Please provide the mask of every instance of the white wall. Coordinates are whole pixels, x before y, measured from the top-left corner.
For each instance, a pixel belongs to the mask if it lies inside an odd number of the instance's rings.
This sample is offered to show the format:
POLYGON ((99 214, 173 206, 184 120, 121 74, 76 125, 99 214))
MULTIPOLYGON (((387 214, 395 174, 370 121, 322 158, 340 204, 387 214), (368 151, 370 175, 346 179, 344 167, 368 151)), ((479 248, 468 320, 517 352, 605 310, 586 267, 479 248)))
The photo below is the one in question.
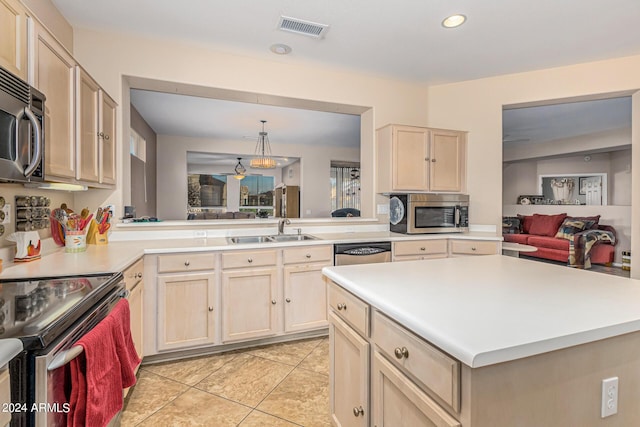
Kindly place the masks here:
MULTIPOLYGON (((158 165, 158 217, 164 219, 185 219, 187 204, 187 166, 186 157, 188 151, 236 154, 240 156, 253 154, 254 146, 243 141, 215 141, 204 138, 191 138, 159 135, 157 157, 158 165)), ((359 161, 360 149, 342 147, 271 143, 273 156, 287 156, 300 158, 299 181, 301 192, 301 210, 303 218, 330 218, 330 160, 359 161)), ((282 174, 280 169, 276 181, 281 182, 282 174)), ((232 188, 228 188, 231 195, 232 188)))
MULTIPOLYGON (((74 28, 74 56, 118 103, 119 135, 128 141, 129 113, 129 99, 127 82, 123 81, 123 76, 132 76, 178 83, 341 104, 371 107, 362 117, 361 137, 362 185, 363 214, 374 217, 376 197, 374 191, 374 179, 375 173, 373 147, 374 129, 389 123, 403 123, 421 126, 427 125, 426 109, 427 91, 426 85, 389 79, 340 69, 298 62, 294 57, 269 56, 268 60, 217 52, 200 45, 164 40, 154 40, 117 33, 107 33, 74 28)), ((124 156, 120 145, 119 149, 118 182, 117 192, 93 193, 81 197, 83 203, 95 205, 111 202, 121 208, 125 200, 124 188, 128 188, 129 182, 123 171, 129 171, 129 159, 124 156)), ((303 169, 312 168, 324 169, 325 160, 303 164, 303 169)), ((164 191, 159 183, 158 192, 164 191)), ((159 163, 159 175, 163 173, 159 163)), ((321 199, 324 192, 316 196, 321 199)))

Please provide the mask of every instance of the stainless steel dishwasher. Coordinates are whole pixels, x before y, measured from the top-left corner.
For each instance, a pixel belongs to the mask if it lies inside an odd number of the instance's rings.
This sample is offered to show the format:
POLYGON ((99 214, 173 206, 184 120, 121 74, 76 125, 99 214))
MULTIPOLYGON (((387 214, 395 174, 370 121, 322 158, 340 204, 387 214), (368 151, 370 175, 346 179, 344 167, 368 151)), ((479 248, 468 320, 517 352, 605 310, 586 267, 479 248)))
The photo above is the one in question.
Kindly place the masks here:
POLYGON ((366 242, 362 243, 334 244, 334 266, 344 265, 378 263, 391 261, 391 242, 366 242))

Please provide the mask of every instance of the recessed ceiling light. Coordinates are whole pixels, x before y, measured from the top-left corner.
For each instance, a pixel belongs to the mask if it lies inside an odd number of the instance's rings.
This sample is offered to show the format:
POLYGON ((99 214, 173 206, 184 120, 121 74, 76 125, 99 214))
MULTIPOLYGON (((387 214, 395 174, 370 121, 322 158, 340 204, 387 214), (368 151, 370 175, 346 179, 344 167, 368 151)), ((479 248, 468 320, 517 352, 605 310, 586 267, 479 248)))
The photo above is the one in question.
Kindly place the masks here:
POLYGON ((270 49, 272 52, 280 55, 284 55, 289 54, 292 50, 290 46, 283 44, 275 44, 270 47, 270 49))
POLYGON ((461 14, 455 14, 457 15, 452 15, 446 18, 442 21, 442 25, 446 28, 454 28, 459 26, 463 24, 466 20, 466 16, 461 14))

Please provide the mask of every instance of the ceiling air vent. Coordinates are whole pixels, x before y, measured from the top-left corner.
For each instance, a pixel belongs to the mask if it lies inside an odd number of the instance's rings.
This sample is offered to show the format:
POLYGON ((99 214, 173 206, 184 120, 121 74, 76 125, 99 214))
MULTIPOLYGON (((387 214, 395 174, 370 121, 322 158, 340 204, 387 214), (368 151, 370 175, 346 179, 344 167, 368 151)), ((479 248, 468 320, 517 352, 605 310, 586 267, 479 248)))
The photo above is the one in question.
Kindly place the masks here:
POLYGON ((317 38, 322 38, 325 34, 329 26, 325 24, 316 23, 295 18, 283 16, 281 16, 279 26, 280 30, 291 32, 317 38))

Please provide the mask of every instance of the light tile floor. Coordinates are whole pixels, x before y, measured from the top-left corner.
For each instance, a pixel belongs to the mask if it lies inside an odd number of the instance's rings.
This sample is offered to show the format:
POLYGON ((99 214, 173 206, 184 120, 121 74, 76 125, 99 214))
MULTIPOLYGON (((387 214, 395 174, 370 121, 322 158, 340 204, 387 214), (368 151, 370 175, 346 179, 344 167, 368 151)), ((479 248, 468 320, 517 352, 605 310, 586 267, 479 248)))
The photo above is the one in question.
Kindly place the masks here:
POLYGON ((328 338, 315 338, 189 359, 142 366, 139 371, 137 384, 126 400, 122 418, 122 427, 139 426, 190 426, 293 427, 297 426, 314 427, 330 426, 328 386, 329 364, 329 349, 328 338))

